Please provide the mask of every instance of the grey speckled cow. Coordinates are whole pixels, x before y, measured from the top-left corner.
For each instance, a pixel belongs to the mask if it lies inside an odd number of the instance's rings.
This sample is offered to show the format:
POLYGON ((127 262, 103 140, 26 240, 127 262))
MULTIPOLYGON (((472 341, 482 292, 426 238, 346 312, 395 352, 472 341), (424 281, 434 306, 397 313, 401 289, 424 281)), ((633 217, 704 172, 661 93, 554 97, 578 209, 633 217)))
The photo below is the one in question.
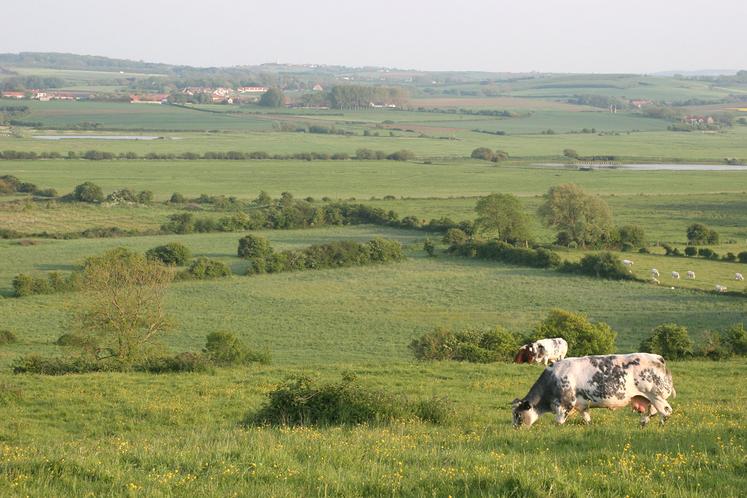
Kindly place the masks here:
POLYGON ((513 423, 515 427, 524 426, 530 427, 544 413, 554 413, 557 423, 563 424, 574 409, 579 411, 586 423, 590 422, 589 408, 604 408, 615 409, 630 405, 633 410, 642 414, 641 425, 645 426, 652 415, 658 413, 662 424, 673 413, 667 399, 676 395, 670 373, 662 356, 645 353, 635 353, 622 355, 590 356, 563 359, 546 368, 525 397, 513 401, 513 423))

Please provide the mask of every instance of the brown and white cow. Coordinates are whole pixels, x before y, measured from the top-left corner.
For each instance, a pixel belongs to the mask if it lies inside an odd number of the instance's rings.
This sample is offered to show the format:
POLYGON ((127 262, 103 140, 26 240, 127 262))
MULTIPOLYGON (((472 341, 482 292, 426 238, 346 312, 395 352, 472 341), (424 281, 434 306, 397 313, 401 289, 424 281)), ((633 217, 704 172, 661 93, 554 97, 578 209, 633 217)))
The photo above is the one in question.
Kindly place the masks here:
POLYGON ((642 414, 641 425, 645 426, 652 415, 658 413, 662 424, 673 413, 667 399, 676 395, 670 373, 662 356, 645 353, 633 353, 621 355, 591 356, 564 359, 546 368, 524 398, 514 400, 512 413, 514 427, 525 426, 529 427, 544 413, 553 413, 557 423, 563 424, 574 409, 580 412, 585 422, 590 423, 589 408, 598 408, 616 409, 630 405, 633 410, 642 414))
POLYGON ((514 363, 542 363, 546 366, 550 363, 563 359, 566 355, 568 350, 568 344, 563 338, 553 338, 551 339, 542 339, 521 347, 514 359, 514 363))

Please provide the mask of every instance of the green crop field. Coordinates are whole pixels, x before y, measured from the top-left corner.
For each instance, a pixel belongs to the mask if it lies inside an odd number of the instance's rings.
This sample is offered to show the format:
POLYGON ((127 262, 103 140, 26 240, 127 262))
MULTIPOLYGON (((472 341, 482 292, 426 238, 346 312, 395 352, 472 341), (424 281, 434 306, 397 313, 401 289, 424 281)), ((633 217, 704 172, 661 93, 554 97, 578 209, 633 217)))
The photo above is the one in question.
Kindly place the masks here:
MULTIPOLYGON (((746 358, 669 360, 677 392, 670 421, 641 429, 631 410, 595 410, 588 428, 577 415, 560 427, 546 414, 531 431, 512 429, 510 401, 525 395, 542 370, 539 366, 417 361, 408 347, 412 340, 443 326, 452 330, 503 328, 526 336, 555 308, 584 313, 616 331, 616 352, 637 352, 652 329, 665 322, 685 325, 697 349, 716 331, 747 321, 747 288, 734 274, 747 274, 746 263, 664 255, 663 243, 685 249, 687 225, 701 222, 720 233, 720 243, 708 246, 720 254, 747 252, 747 170, 703 171, 645 171, 616 168, 583 171, 565 163, 564 148, 586 155, 616 156, 616 162, 734 163, 747 161, 747 127, 739 124, 733 100, 744 84, 634 75, 528 75, 514 79, 494 74, 455 73, 447 78, 416 76, 401 84, 410 95, 406 109, 340 109, 266 108, 255 105, 137 105, 119 102, 23 102, 31 111, 20 116, 0 115, 0 151, 52 153, 96 151, 168 154, 239 151, 281 154, 411 150, 414 160, 103 160, 61 159, 0 160, 0 173, 64 195, 86 180, 101 186, 104 195, 121 188, 153 191, 154 203, 88 203, 30 197, 0 182, 0 236, 0 273, 0 331, 11 331, 19 340, 0 345, 0 497, 33 496, 248 496, 579 497, 593 496, 742 497, 747 486, 746 358), (401 242, 406 260, 382 265, 244 275, 253 263, 237 256, 238 242, 248 231, 166 234, 158 230, 175 213, 215 219, 265 207, 238 202, 227 207, 193 200, 202 194, 252 200, 263 190, 276 199, 286 191, 318 208, 331 201, 351 201, 422 219, 475 220, 478 197, 492 193, 514 193, 528 216, 534 241, 550 246, 557 231, 542 225, 537 211, 549 187, 572 182, 609 203, 616 225, 637 225, 645 231, 648 253, 612 251, 616 257, 633 260, 634 281, 617 281, 449 255, 440 233, 367 224, 251 231, 268 239, 276 251, 338 241, 365 242, 379 236, 401 242), (210 332, 230 332, 253 350, 270 352, 271 363, 217 368, 207 373, 93 373, 56 376, 12 373, 12 367, 25 355, 68 356, 75 350, 55 344, 60 335, 78 330, 75 316, 93 302, 88 291, 15 296, 12 279, 21 272, 36 276, 77 271, 86 258, 120 246, 140 253, 171 241, 185 244, 194 256, 225 262, 234 275, 210 280, 178 280, 168 286, 164 305, 174 327, 158 339, 166 353, 201 352, 210 332), (451 412, 440 424, 409 418, 355 425, 289 426, 243 424, 265 404, 269 392, 290 377, 301 375, 326 382, 355 377, 363 386, 406 397, 408 402, 434 398, 451 412), (731 112, 734 126, 688 132, 667 131, 677 120, 650 119, 629 107, 617 113, 567 102, 580 95, 650 99, 681 112, 731 112), (141 232, 136 236, 61 239, 49 236, 113 227, 141 232), (39 139, 40 135, 139 135, 160 137, 154 140, 39 139), (468 158, 477 146, 506 151, 511 159, 498 164, 468 158), (347 135, 284 131, 314 125, 333 128, 347 135), (166 202, 175 191, 189 198, 184 204, 166 202), (476 112, 514 110, 513 118, 476 112), (435 258, 425 254, 425 240, 435 242, 435 258), (660 270, 659 285, 650 279, 651 267, 660 270), (728 286, 729 294, 714 293, 715 284, 728 286)), ((21 76, 60 77, 67 87, 123 97, 150 75, 172 86, 178 74, 164 66, 164 75, 26 67, 14 68, 21 76)), ((561 258, 576 262, 593 250, 552 247, 561 258)), ((353 79, 380 86, 382 73, 359 70, 353 79)), ((314 68, 295 68, 290 78, 314 78, 314 68)), ((295 88, 286 95, 298 100, 303 92, 295 88)), ((4 98, 1 105, 22 105, 4 98)))

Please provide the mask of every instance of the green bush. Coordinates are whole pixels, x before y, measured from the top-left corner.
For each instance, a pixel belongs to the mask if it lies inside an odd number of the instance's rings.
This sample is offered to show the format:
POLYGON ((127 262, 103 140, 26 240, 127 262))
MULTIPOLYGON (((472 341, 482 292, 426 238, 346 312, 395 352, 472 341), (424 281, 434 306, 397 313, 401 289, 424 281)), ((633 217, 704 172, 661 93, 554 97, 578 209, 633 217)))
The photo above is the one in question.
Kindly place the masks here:
POLYGON ((607 252, 603 252, 596 254, 587 254, 577 263, 565 261, 559 269, 564 272, 581 274, 594 277, 612 280, 624 280, 633 278, 620 259, 614 254, 607 252))
POLYGON ((180 278, 185 279, 210 279, 231 276, 231 269, 223 262, 203 257, 199 257, 194 260, 187 269, 180 273, 180 278))
POLYGON ((637 225, 626 225, 619 227, 618 232, 619 243, 622 246, 628 245, 633 248, 643 246, 645 243, 645 233, 643 228, 637 225))
POLYGON ((272 254, 272 249, 268 240, 264 237, 253 235, 248 235, 239 240, 238 253, 239 257, 247 259, 265 259, 272 254))
POLYGON ((170 198, 170 203, 181 204, 185 203, 187 201, 186 200, 185 196, 180 193, 176 192, 174 192, 170 198))
POLYGON ((747 251, 741 251, 737 256, 738 261, 741 263, 747 263, 747 251))
POLYGON ((425 422, 442 423, 448 419, 451 413, 447 400, 435 398, 411 404, 405 397, 365 386, 350 376, 345 376, 341 382, 321 384, 308 377, 297 377, 288 380, 269 393, 267 403, 256 413, 247 415, 244 424, 303 425, 329 426, 334 425, 354 425, 366 423, 386 423, 394 420, 421 417, 425 422))
POLYGON ((669 360, 686 358, 693 354, 693 343, 688 334, 687 328, 673 323, 659 325, 653 329, 649 337, 643 340, 640 346, 641 351, 658 354, 669 360))
POLYGON ((443 238, 443 242, 451 247, 455 247, 460 246, 467 243, 470 237, 462 230, 458 228, 450 228, 446 233, 443 238))
POLYGON ((183 266, 191 256, 190 250, 185 246, 177 242, 173 242, 164 245, 158 246, 147 251, 145 254, 148 259, 161 261, 161 262, 167 265, 183 266))
POLYGON ((415 339, 410 343, 409 348, 416 358, 422 360, 449 360, 482 363, 501 361, 511 361, 516 352, 523 342, 523 337, 499 327, 493 330, 475 330, 469 329, 455 333, 447 329, 438 328, 415 339))
POLYGON ((76 186, 72 194, 72 199, 79 202, 94 203, 99 203, 104 200, 104 196, 101 187, 91 182, 86 182, 76 186))
POLYGON ((18 374, 31 374, 54 375, 75 374, 102 371, 107 371, 113 363, 109 363, 95 360, 84 356, 60 357, 45 357, 35 353, 19 357, 13 362, 12 367, 13 373, 18 374))
POLYGON ((44 294, 72 291, 80 289, 82 284, 80 272, 73 272, 66 276, 58 272, 50 272, 45 276, 36 276, 22 273, 15 276, 12 283, 15 296, 22 297, 31 295, 44 294))
POLYGON ((206 336, 206 345, 203 351, 214 364, 219 366, 238 365, 251 363, 255 362, 263 364, 268 364, 270 360, 269 352, 259 352, 251 350, 237 338, 233 334, 226 332, 212 332, 206 336))
POLYGON ((714 244, 718 244, 720 238, 718 233, 705 225, 698 223, 689 225, 686 232, 689 244, 691 245, 714 244))
POLYGON ((698 251, 696 247, 692 246, 686 246, 684 250, 684 254, 689 257, 693 257, 697 255, 698 251))
POLYGON ((4 329, 0 329, 0 345, 11 344, 17 342, 17 338, 15 334, 9 330, 4 329))
POLYGON ((209 357, 200 353, 188 352, 184 352, 173 355, 152 356, 146 358, 134 366, 133 370, 143 372, 158 374, 169 373, 192 372, 209 372, 213 371, 213 366, 209 357))
POLYGON ((560 337, 566 340, 568 344, 568 356, 577 356, 610 354, 615 351, 615 344, 616 334, 609 325, 603 322, 592 323, 586 315, 581 313, 575 313, 559 309, 555 309, 550 311, 546 319, 539 324, 532 336, 531 340, 560 337))
POLYGON ((511 264, 540 268, 548 268, 560 265, 560 257, 553 251, 543 248, 532 249, 523 247, 517 247, 505 242, 497 240, 484 241, 476 240, 470 240, 460 245, 453 244, 450 248, 450 252, 467 257, 477 257, 477 258, 503 262, 511 264))
POLYGON ((71 347, 79 349, 85 352, 94 353, 98 345, 95 339, 78 333, 63 333, 55 342, 56 345, 66 347, 71 347))
POLYGON ((471 154, 471 158, 483 160, 488 161, 493 161, 495 156, 493 151, 489 148, 485 147, 480 147, 473 150, 471 154))

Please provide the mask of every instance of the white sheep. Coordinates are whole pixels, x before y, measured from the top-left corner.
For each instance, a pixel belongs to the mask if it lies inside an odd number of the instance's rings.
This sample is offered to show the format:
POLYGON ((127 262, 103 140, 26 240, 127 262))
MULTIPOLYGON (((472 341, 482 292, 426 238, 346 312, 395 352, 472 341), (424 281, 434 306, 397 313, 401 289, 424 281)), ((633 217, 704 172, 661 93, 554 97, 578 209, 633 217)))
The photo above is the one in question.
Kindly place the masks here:
POLYGON ((723 293, 727 291, 727 287, 718 284, 715 285, 715 290, 720 293, 723 293))
POLYGON ((676 271, 672 271, 671 274, 672 278, 678 280, 680 279, 680 274, 676 271))
POLYGON ((686 279, 693 279, 693 281, 696 277, 695 272, 693 271, 689 271, 688 270, 686 279))
POLYGON ((660 282, 656 277, 652 277, 652 282, 656 284, 660 284, 660 282))
POLYGON ((654 278, 658 278, 660 275, 659 271, 655 268, 651 269, 651 276, 654 278))
POLYGON ((736 281, 744 281, 744 276, 740 273, 735 273, 735 277, 734 277, 736 281))

